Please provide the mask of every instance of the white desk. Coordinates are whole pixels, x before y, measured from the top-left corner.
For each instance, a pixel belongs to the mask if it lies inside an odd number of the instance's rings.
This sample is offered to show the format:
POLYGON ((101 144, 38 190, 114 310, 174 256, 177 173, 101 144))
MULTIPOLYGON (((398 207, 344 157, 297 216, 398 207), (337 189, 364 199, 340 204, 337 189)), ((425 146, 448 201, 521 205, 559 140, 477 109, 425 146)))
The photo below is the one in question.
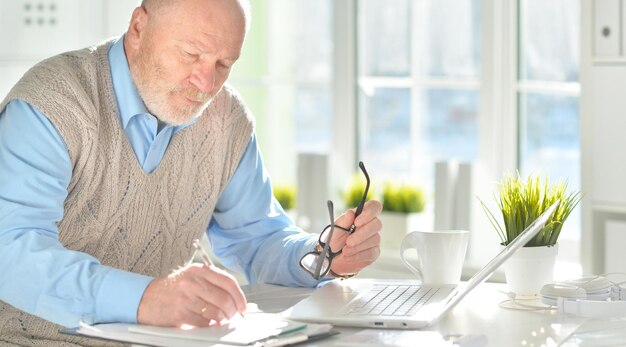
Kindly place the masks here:
MULTIPOLYGON (((424 330, 433 330, 445 334, 481 334, 487 336, 488 346, 557 346, 587 320, 574 316, 558 314, 554 311, 526 311, 505 309, 498 305, 508 297, 501 291, 507 290, 504 284, 484 283, 479 286, 473 291, 443 319, 437 325, 424 330)), ((253 285, 242 287, 250 302, 256 302, 261 309, 270 312, 277 312, 290 307, 311 293, 313 289, 295 288, 288 288, 269 285, 253 285)), ((331 346, 343 336, 361 331, 361 328, 346 328, 338 327, 342 334, 330 338, 310 343, 309 346, 331 346)))

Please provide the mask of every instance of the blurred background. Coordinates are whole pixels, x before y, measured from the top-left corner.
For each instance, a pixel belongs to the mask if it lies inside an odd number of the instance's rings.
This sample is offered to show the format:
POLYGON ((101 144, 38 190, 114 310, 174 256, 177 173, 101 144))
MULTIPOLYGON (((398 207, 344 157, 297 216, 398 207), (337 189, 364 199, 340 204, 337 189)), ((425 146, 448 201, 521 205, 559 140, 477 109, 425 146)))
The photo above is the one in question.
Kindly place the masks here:
MULTIPOLYGON (((586 24, 591 37, 592 25, 591 14, 581 19, 581 7, 592 7, 589 1, 553 0, 252 0, 252 25, 241 56, 229 80, 240 91, 256 118, 256 131, 266 165, 276 188, 291 187, 296 197, 290 213, 311 232, 318 232, 318 224, 326 222, 324 201, 331 197, 339 206, 361 159, 370 173, 375 197, 389 183, 414 185, 422 189, 425 205, 412 228, 460 228, 472 230, 467 270, 483 264, 498 250, 498 238, 480 207, 480 199, 491 206, 498 182, 505 173, 537 174, 549 177, 551 181, 567 180, 571 191, 583 191, 583 202, 568 219, 561 236, 557 269, 568 274, 604 269, 604 256, 591 254, 605 238, 593 239, 592 209, 593 185, 583 185, 581 133, 581 57, 592 54, 592 43, 580 31, 586 24), (588 208, 588 230, 583 232, 583 211, 588 208)), ((88 46, 124 32, 136 1, 104 0, 0 0, 0 94, 4 95, 29 67, 50 55, 88 46)), ((382 267, 398 262, 396 254, 390 251, 381 260, 382 267)), ((622 210, 622 201, 616 201, 607 211, 622 210)), ((588 60, 590 74, 595 62, 588 60)))

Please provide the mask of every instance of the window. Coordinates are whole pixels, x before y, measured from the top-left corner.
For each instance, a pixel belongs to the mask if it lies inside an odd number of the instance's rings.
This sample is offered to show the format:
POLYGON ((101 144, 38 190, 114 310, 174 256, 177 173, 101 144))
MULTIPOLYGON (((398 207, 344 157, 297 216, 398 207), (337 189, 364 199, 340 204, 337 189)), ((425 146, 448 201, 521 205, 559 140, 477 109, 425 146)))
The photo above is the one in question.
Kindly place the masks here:
POLYGON ((302 152, 329 152, 332 139, 332 95, 331 80, 333 72, 332 57, 333 51, 332 0, 270 0, 265 1, 252 1, 252 26, 245 43, 241 58, 236 65, 230 80, 240 92, 256 118, 256 133, 266 166, 276 184, 296 184, 296 154, 302 152))
POLYGON ((418 2, 403 0, 385 1, 366 0, 358 2, 358 54, 359 116, 360 127, 359 148, 361 156, 369 163, 370 169, 385 179, 420 185, 432 196, 434 185, 434 163, 444 160, 474 161, 478 155, 478 121, 480 61, 479 14, 477 0, 427 0, 418 2))
MULTIPOLYGON (((487 167, 489 190, 479 192, 481 199, 488 200, 495 189, 493 181, 501 179, 504 172, 538 173, 548 175, 552 181, 567 178, 572 190, 580 190, 580 150, 578 126, 580 2, 576 1, 505 0, 499 1, 463 0, 341 0, 271 0, 253 2, 253 28, 244 48, 244 54, 231 80, 244 95, 257 118, 257 131, 267 165, 273 178, 295 180, 296 153, 308 151, 334 153, 355 145, 354 157, 365 161, 377 184, 390 180, 422 185, 430 195, 429 214, 433 214, 434 168, 436 162, 452 160, 477 163, 487 167), (344 65, 334 52, 345 52, 354 58, 344 65), (333 134, 346 131, 346 126, 357 129, 354 135, 333 134), (355 87, 347 92, 336 85, 355 87)), ((579 263, 580 208, 566 222, 566 230, 561 237, 561 257, 579 263)), ((473 220, 484 219, 484 229, 491 228, 479 209, 475 209, 473 220)), ((349 159, 342 163, 344 171, 353 171, 356 166, 349 159)))
MULTIPOLYGON (((518 97, 519 137, 519 168, 523 174, 538 173, 548 176, 551 181, 568 180, 570 190, 581 191, 580 168, 579 110, 578 103, 580 90, 579 75, 580 40, 579 36, 580 16, 580 5, 578 1, 559 0, 555 1, 521 0, 519 4, 519 63, 517 93, 518 97)), ((559 238, 560 248, 560 259, 578 263, 580 259, 578 247, 581 227, 581 208, 577 207, 564 225, 564 231, 559 238)))

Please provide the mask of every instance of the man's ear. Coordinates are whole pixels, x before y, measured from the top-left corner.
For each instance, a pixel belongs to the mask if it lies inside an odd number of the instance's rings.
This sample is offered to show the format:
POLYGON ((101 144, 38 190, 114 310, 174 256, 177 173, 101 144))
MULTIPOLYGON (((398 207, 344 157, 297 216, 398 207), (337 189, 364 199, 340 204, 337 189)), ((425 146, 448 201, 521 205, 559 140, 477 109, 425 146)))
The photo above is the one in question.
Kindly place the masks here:
POLYGON ((133 11, 130 22, 129 27, 126 34, 126 45, 128 45, 128 48, 139 49, 139 44, 144 35, 147 28, 148 18, 148 13, 143 7, 139 6, 133 11))

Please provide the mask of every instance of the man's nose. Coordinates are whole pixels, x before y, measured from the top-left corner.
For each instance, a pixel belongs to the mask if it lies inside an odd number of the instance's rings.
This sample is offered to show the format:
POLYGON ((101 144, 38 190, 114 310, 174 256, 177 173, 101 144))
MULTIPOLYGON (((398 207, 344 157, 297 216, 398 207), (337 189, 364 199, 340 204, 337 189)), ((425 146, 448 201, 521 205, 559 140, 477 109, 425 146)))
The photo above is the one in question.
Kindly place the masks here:
POLYGON ((197 88, 204 93, 211 93, 215 86, 215 71, 214 64, 207 62, 200 62, 195 65, 190 78, 190 82, 197 88))

